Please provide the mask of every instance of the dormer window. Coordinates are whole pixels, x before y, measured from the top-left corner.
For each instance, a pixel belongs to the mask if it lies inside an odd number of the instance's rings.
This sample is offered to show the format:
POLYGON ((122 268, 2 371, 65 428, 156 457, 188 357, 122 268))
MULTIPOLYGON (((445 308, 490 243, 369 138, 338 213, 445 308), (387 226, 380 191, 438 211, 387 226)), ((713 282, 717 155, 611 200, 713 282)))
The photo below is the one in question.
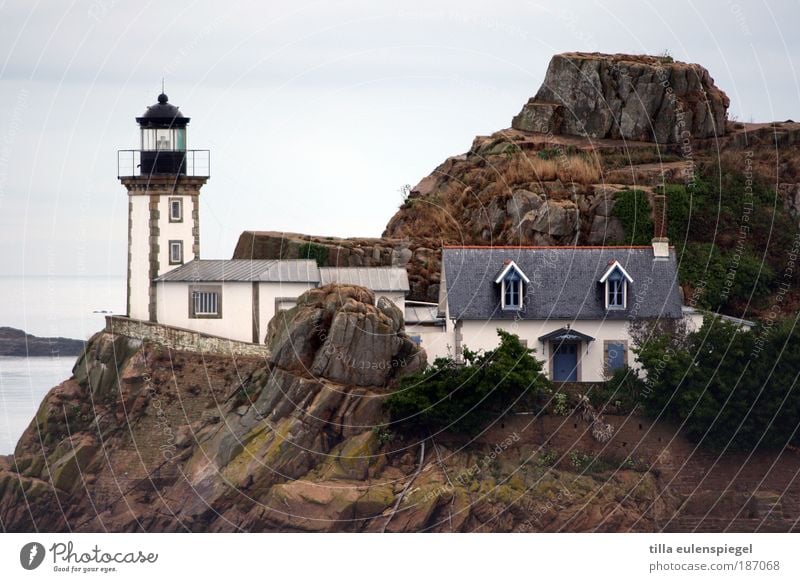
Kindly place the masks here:
POLYGON ((605 307, 608 310, 619 310, 626 309, 627 305, 628 285, 634 281, 617 260, 611 260, 609 264, 608 268, 598 282, 604 285, 605 307))
POLYGON ((524 291, 524 286, 530 283, 529 279, 513 261, 507 260, 499 274, 495 279, 495 283, 500 285, 501 308, 505 310, 518 310, 522 308, 524 291))
POLYGON ((503 281, 504 308, 509 309, 518 309, 521 307, 522 281, 518 274, 514 273, 510 273, 503 281))
POLYGON ((607 281, 608 305, 608 309, 623 309, 625 306, 625 284, 624 279, 620 273, 613 273, 607 281))

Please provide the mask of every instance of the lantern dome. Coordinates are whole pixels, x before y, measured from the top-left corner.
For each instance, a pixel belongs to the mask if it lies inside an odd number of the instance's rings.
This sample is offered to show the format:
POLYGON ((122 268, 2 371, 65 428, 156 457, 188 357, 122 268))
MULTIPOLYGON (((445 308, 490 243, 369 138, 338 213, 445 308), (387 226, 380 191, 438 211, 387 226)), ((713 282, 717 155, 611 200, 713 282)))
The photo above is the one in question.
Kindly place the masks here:
POLYGON ((142 127, 185 127, 191 119, 182 114, 178 107, 168 102, 168 97, 165 93, 161 93, 158 97, 156 104, 149 106, 145 112, 141 117, 137 117, 136 120, 142 127))

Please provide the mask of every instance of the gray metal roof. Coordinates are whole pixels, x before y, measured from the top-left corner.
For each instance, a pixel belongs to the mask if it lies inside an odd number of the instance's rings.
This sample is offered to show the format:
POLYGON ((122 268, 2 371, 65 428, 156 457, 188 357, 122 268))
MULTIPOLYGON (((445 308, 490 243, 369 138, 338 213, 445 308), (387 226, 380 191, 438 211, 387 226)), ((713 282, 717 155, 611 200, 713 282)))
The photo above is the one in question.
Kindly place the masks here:
POLYGON ((374 291, 393 292, 408 292, 410 288, 406 269, 397 267, 320 267, 319 272, 322 285, 333 283, 356 285, 366 287, 374 291))
POLYGON ((271 261, 272 264, 267 267, 259 276, 259 281, 282 282, 309 282, 318 283, 320 280, 320 271, 315 260, 301 259, 299 260, 281 260, 271 261))
POLYGON ((265 260, 234 259, 230 260, 194 260, 168 272, 158 277, 156 281, 174 282, 239 281, 243 282, 256 281, 297 282, 319 283, 319 270, 314 260, 265 260))
POLYGON ((677 279, 677 268, 674 249, 670 249, 670 258, 654 260, 652 247, 483 247, 448 247, 443 249, 443 260, 450 317, 458 319, 620 319, 664 317, 680 318, 682 305, 677 279), (518 311, 501 310, 500 285, 494 283, 494 277, 507 259, 513 260, 531 281, 525 288, 523 309, 518 311), (628 289, 627 310, 606 310, 603 296, 604 286, 597 282, 613 260, 618 260, 633 279, 628 289))
POLYGON ((443 325, 445 319, 438 317, 438 304, 432 303, 405 301, 405 320, 406 324, 418 324, 443 325))

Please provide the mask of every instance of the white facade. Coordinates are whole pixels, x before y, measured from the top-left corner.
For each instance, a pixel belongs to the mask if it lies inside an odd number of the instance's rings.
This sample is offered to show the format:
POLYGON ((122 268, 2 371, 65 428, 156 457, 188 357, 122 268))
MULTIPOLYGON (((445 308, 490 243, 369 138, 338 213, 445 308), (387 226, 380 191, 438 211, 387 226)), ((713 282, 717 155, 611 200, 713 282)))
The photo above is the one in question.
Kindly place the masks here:
MULTIPOLYGON (((253 343, 264 343, 269 322, 279 310, 289 309, 295 306, 297 298, 307 291, 317 286, 316 282, 211 281, 162 281, 157 282, 157 321, 163 324, 226 338, 253 343), (192 309, 193 294, 196 290, 217 293, 219 303, 217 315, 196 315, 192 309)), ((385 296, 403 310, 405 299, 404 294, 390 293, 385 295, 376 292, 376 299, 385 296)))
POLYGON ((193 252, 194 240, 193 231, 194 223, 192 219, 193 203, 193 196, 187 195, 172 194, 159 196, 157 204, 158 210, 159 245, 158 252, 159 272, 157 277, 178 266, 197 258, 193 252), (170 255, 172 242, 180 243, 181 251, 180 260, 174 261, 170 255), (172 211, 174 205, 180 209, 179 218, 175 218, 172 211))
POLYGON ((634 368, 639 368, 630 349, 631 343, 627 328, 628 322, 619 320, 609 321, 590 320, 586 321, 541 320, 531 321, 488 320, 484 321, 467 320, 458 322, 457 329, 452 321, 448 321, 446 327, 433 329, 429 326, 407 326, 406 332, 411 336, 418 335, 421 341, 420 345, 426 350, 429 364, 437 357, 455 357, 456 351, 466 347, 473 351, 495 349, 499 344, 498 329, 517 335, 529 348, 537 350, 534 355, 544 363, 543 370, 548 377, 553 377, 552 360, 554 342, 549 341, 541 342, 538 338, 567 326, 586 335, 593 337, 593 341, 575 343, 577 347, 577 358, 576 381, 586 382, 601 381, 605 379, 604 368, 609 344, 623 344, 627 348, 623 357, 626 364, 634 368))
POLYGON ((252 284, 248 282, 205 283, 159 282, 157 286, 157 319, 159 323, 235 340, 248 342, 252 341, 253 318, 252 311, 252 284), (190 311, 190 301, 191 288, 197 286, 218 286, 221 291, 221 318, 203 318, 193 317, 190 311))
POLYGON ((544 370, 548 377, 553 378, 553 350, 556 343, 551 341, 540 342, 538 338, 567 326, 574 330, 592 337, 594 341, 575 341, 577 357, 576 381, 583 382, 601 381, 605 379, 605 364, 607 345, 612 344, 623 344, 626 348, 624 359, 626 364, 635 368, 637 364, 630 350, 631 344, 626 321, 618 320, 603 321, 591 320, 582 320, 570 322, 557 320, 541 321, 503 321, 462 321, 459 325, 463 338, 462 344, 472 350, 487 350, 497 347, 499 340, 496 329, 500 329, 514 334, 527 343, 527 347, 536 350, 535 356, 545 363, 544 370))
POLYGON ((150 268, 149 255, 150 245, 149 236, 150 232, 149 223, 149 196, 139 195, 130 195, 129 200, 128 300, 128 316, 137 319, 149 320, 149 308, 150 268))
POLYGON ((165 175, 123 177, 121 181, 128 191, 129 200, 128 247, 128 316, 132 318, 153 321, 157 319, 156 293, 154 279, 190 261, 199 258, 199 220, 197 207, 200 188, 205 184, 207 178, 165 175))

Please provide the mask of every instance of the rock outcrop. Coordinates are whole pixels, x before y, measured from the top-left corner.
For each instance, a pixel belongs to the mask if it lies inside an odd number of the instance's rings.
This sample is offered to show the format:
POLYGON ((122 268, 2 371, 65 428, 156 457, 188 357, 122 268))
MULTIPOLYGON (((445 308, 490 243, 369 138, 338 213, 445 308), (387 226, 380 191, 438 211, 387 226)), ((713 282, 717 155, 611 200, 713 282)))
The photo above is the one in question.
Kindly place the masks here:
MULTIPOLYGON (((377 432, 372 429, 384 421, 382 399, 395 378, 425 366, 425 354, 403 332, 402 314, 388 300, 375 305, 372 292, 359 287, 331 286, 311 290, 298 301, 298 305, 271 322, 268 339, 273 354, 267 364, 255 358, 238 358, 234 363, 216 355, 179 352, 103 332, 95 336, 76 365, 72 377, 49 393, 12 456, 0 464, 0 522, 5 530, 151 531, 265 529, 276 526, 273 513, 284 514, 283 492, 292 490, 286 483, 318 471, 314 479, 367 479, 366 469, 379 459, 377 432)), ((342 511, 373 512, 376 492, 366 484, 344 484, 345 494, 337 497, 342 511)), ((377 499, 393 499, 391 487, 384 487, 377 499)))
POLYGON ((700 65, 675 62, 669 57, 589 53, 566 53, 552 57, 543 85, 511 122, 514 129, 541 133, 573 135, 582 137, 620 139, 666 144, 725 135, 729 98, 714 83, 707 70, 700 65))

